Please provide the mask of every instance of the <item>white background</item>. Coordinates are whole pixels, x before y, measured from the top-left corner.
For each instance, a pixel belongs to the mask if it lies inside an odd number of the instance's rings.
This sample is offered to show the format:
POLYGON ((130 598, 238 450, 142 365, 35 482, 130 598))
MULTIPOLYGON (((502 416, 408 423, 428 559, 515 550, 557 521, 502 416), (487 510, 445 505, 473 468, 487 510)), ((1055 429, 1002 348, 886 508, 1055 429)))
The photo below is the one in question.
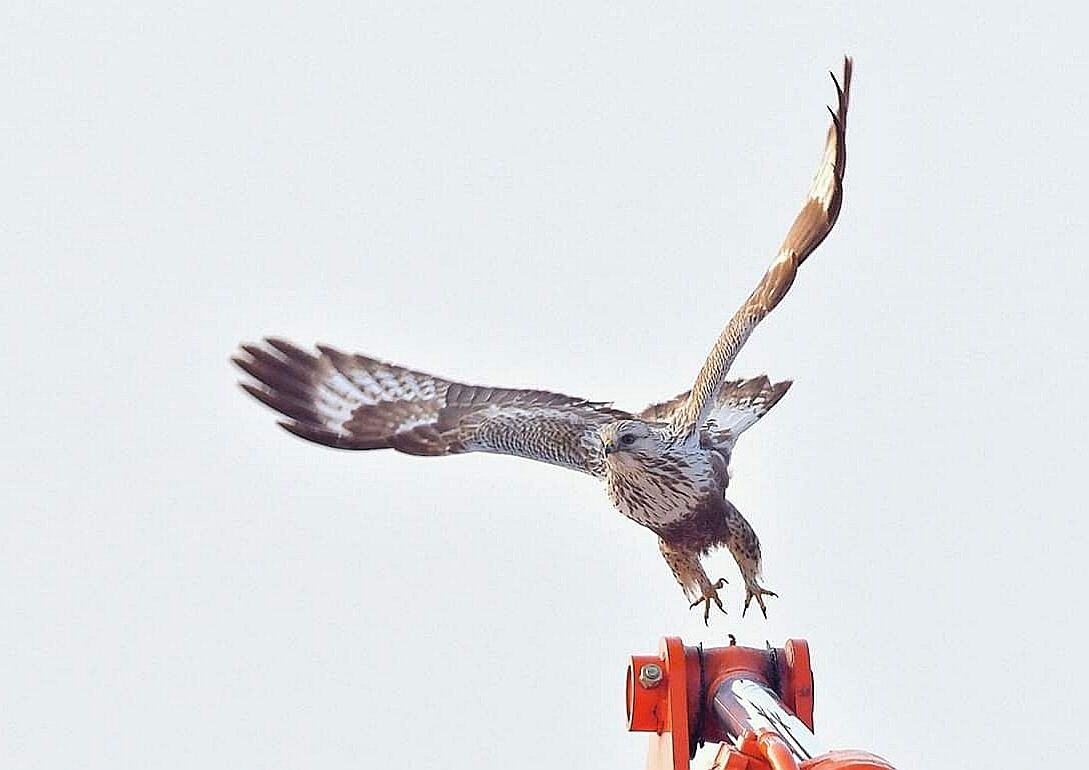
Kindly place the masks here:
POLYGON ((646 738, 623 732, 623 673, 628 654, 653 651, 664 633, 695 643, 811 641, 815 669, 817 733, 828 746, 869 748, 903 768, 1014 767, 1041 759, 1077 766, 1086 678, 1083 669, 1087 343, 1086 193, 1089 60, 1081 11, 1056 5, 834 2, 795 7, 764 3, 308 4, 8 4, 0 14, 3 503, 0 519, 0 767, 18 768, 642 767, 646 738), (837 230, 804 266, 791 294, 753 337, 733 372, 795 378, 790 395, 738 445, 730 494, 763 540, 770 618, 740 617, 742 589, 728 552, 712 556, 709 572, 728 576, 728 612, 707 628, 686 606, 649 533, 619 516, 590 477, 494 455, 425 460, 390 453, 338 453, 294 439, 239 389, 228 359, 238 343, 273 334, 360 351, 474 383, 544 387, 637 408, 688 387, 720 327, 756 282, 786 232, 817 164, 834 93, 827 74, 847 51, 856 57, 845 206, 837 230))

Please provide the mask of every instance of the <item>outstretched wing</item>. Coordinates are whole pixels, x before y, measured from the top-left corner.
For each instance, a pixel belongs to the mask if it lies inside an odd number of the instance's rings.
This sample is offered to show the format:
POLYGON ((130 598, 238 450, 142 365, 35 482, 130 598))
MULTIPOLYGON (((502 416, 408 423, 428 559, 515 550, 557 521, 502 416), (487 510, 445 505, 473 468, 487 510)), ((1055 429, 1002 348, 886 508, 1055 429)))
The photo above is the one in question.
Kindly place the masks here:
POLYGON ((804 204, 772 264, 755 290, 726 325, 703 366, 684 405, 676 411, 671 421, 674 434, 683 437, 692 435, 703 425, 714 405, 714 397, 738 353, 756 326, 779 302, 791 286, 798 267, 820 244, 832 229, 838 217, 842 201, 842 186, 846 159, 845 136, 853 60, 845 57, 842 87, 833 74, 839 104, 832 114, 832 121, 819 167, 804 204))
MULTIPOLYGON (((758 377, 742 380, 732 380, 722 383, 705 420, 701 426, 717 449, 731 452, 740 435, 768 412, 782 397, 793 383, 789 380, 773 383, 763 375, 758 377)), ((678 411, 683 408, 689 398, 689 392, 685 392, 668 401, 651 405, 639 413, 638 417, 651 422, 671 422, 678 411)))
POLYGON ((606 404, 544 391, 481 387, 455 382, 360 355, 350 355, 320 344, 316 355, 282 340, 270 338, 260 345, 241 345, 242 354, 231 359, 257 382, 242 382, 247 393, 289 418, 279 424, 299 437, 331 447, 357 450, 390 448, 410 454, 432 456, 476 451, 515 455, 602 476, 604 471, 598 427, 631 416, 606 404))

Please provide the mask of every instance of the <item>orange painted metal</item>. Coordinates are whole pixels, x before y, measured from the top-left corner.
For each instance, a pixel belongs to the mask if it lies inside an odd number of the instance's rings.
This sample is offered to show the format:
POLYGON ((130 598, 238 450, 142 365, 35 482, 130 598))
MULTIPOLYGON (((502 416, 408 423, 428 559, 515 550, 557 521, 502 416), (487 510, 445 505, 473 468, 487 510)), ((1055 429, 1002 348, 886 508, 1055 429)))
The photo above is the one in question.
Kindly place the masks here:
POLYGON ((761 760, 742 753, 724 745, 720 750, 709 770, 769 770, 768 765, 761 760))
POLYGON ((761 754, 766 760, 768 765, 774 770, 800 770, 790 749, 779 734, 771 731, 762 731, 756 737, 756 742, 761 754))
POLYGON ((662 666, 662 662, 659 656, 650 655, 632 656, 628 669, 626 689, 627 717, 628 730, 635 732, 655 732, 661 734, 665 729, 666 721, 668 688, 664 680, 652 688, 645 688, 639 681, 640 673, 645 666, 655 665, 662 666))
POLYGON ((802 721, 810 730, 814 730, 814 699, 813 680, 808 643, 801 639, 789 639, 784 646, 786 664, 784 675, 788 681, 783 690, 791 696, 787 705, 802 721))
POLYGON ((777 770, 781 767, 793 770, 897 770, 882 758, 867 752, 857 750, 833 751, 798 764, 794 763, 793 757, 787 757, 786 764, 776 765, 765 753, 756 736, 749 734, 744 738, 740 747, 723 744, 708 770, 777 770))
POLYGON ((651 732, 646 770, 688 770, 694 745, 709 741, 722 744, 710 770, 896 770, 882 758, 862 751, 835 751, 799 763, 781 736, 773 731, 746 732, 735 746, 715 716, 710 697, 725 678, 739 675, 763 684, 812 731, 813 727, 814 690, 808 643, 800 639, 787 640, 783 648, 757 649, 733 645, 706 650, 685 646, 678 637, 662 638, 657 656, 631 656, 626 686, 627 723, 630 731, 651 732), (648 664, 661 667, 661 679, 640 678, 640 673, 648 664))
POLYGON ((893 766, 882 758, 864 751, 854 750, 842 750, 830 752, 805 762, 801 766, 801 770, 896 770, 893 766))
POLYGON ((750 733, 743 737, 740 747, 723 744, 709 770, 897 770, 882 758, 867 752, 855 750, 833 751, 797 764, 785 744, 772 733, 763 733, 759 736, 750 733))
POLYGON ((636 688, 640 691, 635 698, 636 702, 644 698, 646 693, 656 690, 663 690, 656 703, 656 721, 660 726, 655 735, 651 735, 648 753, 647 770, 677 768, 688 770, 690 739, 689 725, 690 707, 690 691, 689 682, 691 671, 686 659, 686 649, 678 637, 668 637, 661 640, 659 647, 659 660, 664 670, 663 682, 652 690, 646 690, 636 682, 636 688))

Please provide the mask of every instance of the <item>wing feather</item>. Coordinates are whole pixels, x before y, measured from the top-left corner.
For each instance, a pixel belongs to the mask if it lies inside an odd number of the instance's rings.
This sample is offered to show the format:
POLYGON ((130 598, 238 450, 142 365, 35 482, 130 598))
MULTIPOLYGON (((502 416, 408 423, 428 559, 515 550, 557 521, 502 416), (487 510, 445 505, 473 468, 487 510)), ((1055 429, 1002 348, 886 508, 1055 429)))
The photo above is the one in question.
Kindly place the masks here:
POLYGON ((794 280, 798 266, 816 249, 832 229, 840 213, 846 158, 846 127, 853 62, 845 56, 842 86, 832 74, 837 93, 837 109, 831 112, 832 118, 820 164, 805 201, 775 259, 754 291, 728 322, 712 349, 683 405, 672 414, 671 427, 674 434, 680 437, 692 436, 700 430, 714 406, 714 399, 736 356, 760 321, 766 317, 788 291, 794 280))
MULTIPOLYGON (((705 421, 701 426, 717 449, 731 451, 740 435, 768 412, 782 397, 793 383, 788 380, 772 384, 765 374, 751 379, 726 381, 721 385, 705 421)), ((687 391, 668 401, 650 405, 639 414, 639 418, 656 422, 672 422, 677 411, 683 408, 689 396, 687 391)))
POLYGON ((254 381, 240 383, 247 393, 288 418, 279 424, 300 438, 336 448, 364 450, 390 448, 410 454, 432 456, 478 451, 520 456, 601 476, 604 472, 598 429, 611 421, 632 417, 610 405, 547 391, 474 386, 449 380, 361 355, 346 354, 330 346, 318 345, 316 355, 278 338, 267 338, 262 345, 241 345, 241 353, 231 360, 254 381))

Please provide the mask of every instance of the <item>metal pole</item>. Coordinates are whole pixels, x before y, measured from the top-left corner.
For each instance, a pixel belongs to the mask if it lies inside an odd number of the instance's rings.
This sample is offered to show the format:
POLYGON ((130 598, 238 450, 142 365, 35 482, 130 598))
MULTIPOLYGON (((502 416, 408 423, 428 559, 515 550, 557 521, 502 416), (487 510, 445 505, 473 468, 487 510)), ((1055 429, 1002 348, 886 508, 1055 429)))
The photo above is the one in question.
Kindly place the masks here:
POLYGON ((758 734, 765 730, 773 731, 781 737, 797 761, 801 762, 823 754, 824 750, 808 727, 797 717, 785 709, 775 694, 764 683, 742 676, 732 676, 726 678, 716 687, 712 702, 714 712, 732 741, 738 746, 746 732, 758 734))

